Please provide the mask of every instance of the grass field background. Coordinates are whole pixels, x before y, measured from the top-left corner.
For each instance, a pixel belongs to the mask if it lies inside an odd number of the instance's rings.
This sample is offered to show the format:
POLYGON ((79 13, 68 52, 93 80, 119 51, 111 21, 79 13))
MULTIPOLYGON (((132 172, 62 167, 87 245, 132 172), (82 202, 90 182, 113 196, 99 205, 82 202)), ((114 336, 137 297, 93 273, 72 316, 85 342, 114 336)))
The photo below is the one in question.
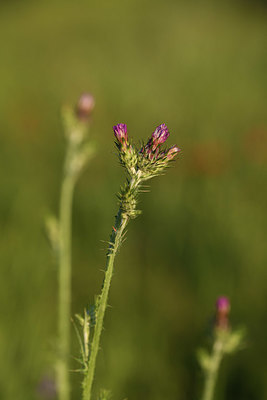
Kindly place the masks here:
MULTIPOLYGON (((0 292, 1 315, 0 328, 0 398, 4 400, 27 400, 50 399, 37 391, 43 378, 53 376, 53 365, 56 353, 57 311, 57 267, 44 235, 44 218, 51 213, 57 214, 64 148, 60 109, 63 104, 74 104, 83 91, 94 93, 96 103, 91 134, 98 151, 77 185, 73 210, 73 316, 91 302, 101 286, 105 256, 103 240, 108 240, 117 207, 115 196, 124 177, 114 150, 112 126, 119 122, 127 123, 129 133, 136 141, 148 138, 156 126, 165 121, 171 133, 169 142, 182 148, 182 154, 174 167, 166 175, 151 182, 151 191, 141 197, 142 215, 129 225, 127 239, 117 259, 115 273, 97 367, 96 393, 101 386, 112 390, 114 400, 132 399, 145 400, 194 400, 200 397, 202 377, 196 361, 196 348, 208 344, 215 299, 224 293, 232 302, 232 326, 245 326, 248 332, 246 349, 223 362, 216 400, 261 400, 267 397, 267 317, 267 191, 266 187, 267 169, 267 10, 265 2, 235 1, 116 0, 112 1, 25 1, 0 2, 0 259, 1 269, 0 292)), ((80 376, 73 372, 73 399, 80 399, 80 376)), ((78 356, 78 345, 73 331, 73 355, 78 356)))

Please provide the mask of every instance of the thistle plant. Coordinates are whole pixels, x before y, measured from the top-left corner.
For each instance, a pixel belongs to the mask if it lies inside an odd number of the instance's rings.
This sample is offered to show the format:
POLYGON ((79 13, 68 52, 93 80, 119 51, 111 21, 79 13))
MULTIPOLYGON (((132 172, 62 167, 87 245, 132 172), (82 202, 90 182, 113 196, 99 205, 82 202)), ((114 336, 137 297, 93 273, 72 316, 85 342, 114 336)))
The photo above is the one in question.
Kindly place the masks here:
POLYGON ((244 335, 244 331, 239 329, 233 331, 230 326, 229 319, 230 303, 227 297, 222 296, 217 299, 215 321, 213 332, 214 339, 211 353, 209 353, 204 349, 200 349, 198 353, 198 359, 204 373, 205 379, 202 400, 212 400, 214 397, 215 388, 219 370, 223 357, 227 354, 234 353, 242 347, 244 335))
MULTIPOLYGON (((117 148, 120 164, 125 168, 127 176, 125 184, 122 186, 118 195, 119 203, 119 207, 112 230, 108 246, 104 279, 101 293, 96 299, 94 306, 89 310, 85 310, 84 315, 77 317, 80 323, 82 331, 82 335, 79 340, 81 345, 83 380, 83 400, 91 400, 96 361, 99 348, 102 329, 114 267, 114 261, 119 248, 123 240, 125 229, 129 221, 139 215, 141 211, 137 209, 139 194, 143 189, 143 184, 150 179, 158 175, 161 175, 175 158, 180 150, 176 145, 166 149, 161 149, 170 134, 167 127, 164 123, 157 127, 146 144, 143 143, 139 149, 128 139, 127 126, 121 123, 113 127, 115 138, 115 144, 117 148)), ((109 393, 104 391, 100 396, 101 399, 107 399, 109 393)))
POLYGON ((72 205, 74 189, 76 183, 85 166, 92 156, 94 151, 94 146, 88 140, 88 130, 91 113, 94 107, 94 99, 92 95, 88 94, 84 94, 80 98, 75 110, 68 108, 63 108, 63 118, 65 131, 66 145, 66 150, 60 198, 59 215, 59 221, 54 218, 49 218, 47 222, 48 233, 52 247, 56 252, 58 257, 58 288, 59 292, 58 297, 58 347, 57 376, 57 388, 59 400, 70 400, 69 371, 70 343, 71 303, 71 233, 72 205))

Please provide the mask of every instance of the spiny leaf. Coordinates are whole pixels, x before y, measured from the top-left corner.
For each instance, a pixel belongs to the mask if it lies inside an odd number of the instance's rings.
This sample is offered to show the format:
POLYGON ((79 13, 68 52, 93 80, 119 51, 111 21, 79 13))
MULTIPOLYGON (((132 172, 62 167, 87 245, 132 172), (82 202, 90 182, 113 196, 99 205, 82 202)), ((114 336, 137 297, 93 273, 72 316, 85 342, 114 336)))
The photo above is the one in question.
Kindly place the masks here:
MULTIPOLYGON (((86 359, 84 345, 82 340, 81 335, 77 327, 77 326, 73 320, 72 320, 74 327, 78 340, 80 347, 81 354, 83 362, 82 360, 82 364, 85 365, 86 365, 86 359)), ((81 318, 80 315, 79 317, 81 318)))

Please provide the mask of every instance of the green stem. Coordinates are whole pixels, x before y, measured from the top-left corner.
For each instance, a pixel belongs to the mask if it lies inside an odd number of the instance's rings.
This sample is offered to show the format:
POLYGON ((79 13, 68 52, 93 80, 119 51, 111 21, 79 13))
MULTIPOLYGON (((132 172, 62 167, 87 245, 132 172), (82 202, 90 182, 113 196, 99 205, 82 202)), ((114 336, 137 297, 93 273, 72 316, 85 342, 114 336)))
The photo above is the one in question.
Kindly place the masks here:
POLYGON ((219 338, 217 338, 213 346, 213 349, 211 359, 211 363, 209 368, 206 373, 206 376, 202 400, 212 400, 214 396, 214 392, 219 368, 223 355, 223 341, 219 338))
MULTIPOLYGON (((58 396, 59 400, 70 400, 69 368, 70 340, 71 301, 71 224, 72 204, 75 181, 73 174, 67 172, 67 167, 66 169, 62 184, 60 203, 60 242, 59 265, 59 294, 58 329, 59 351, 59 356, 57 368, 57 378, 58 396)), ((66 162, 66 168, 68 165, 68 161, 70 158, 70 148, 67 153, 66 162)))
POLYGON ((83 385, 83 400, 91 400, 91 393, 95 370, 96 360, 99 348, 100 338, 103 327, 103 323, 108 297, 112 276, 113 275, 114 261, 116 255, 121 241, 124 230, 128 222, 128 217, 122 215, 121 209, 119 210, 111 236, 110 244, 107 255, 106 270, 99 304, 97 310, 97 315, 96 322, 93 339, 91 347, 90 359, 89 360, 88 369, 84 378, 83 385))

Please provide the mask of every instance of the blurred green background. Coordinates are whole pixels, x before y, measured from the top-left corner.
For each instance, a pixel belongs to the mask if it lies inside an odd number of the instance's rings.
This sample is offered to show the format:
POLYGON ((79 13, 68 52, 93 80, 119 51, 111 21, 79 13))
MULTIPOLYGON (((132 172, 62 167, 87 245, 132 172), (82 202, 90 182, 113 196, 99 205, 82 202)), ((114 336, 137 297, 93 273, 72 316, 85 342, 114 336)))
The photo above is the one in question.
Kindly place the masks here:
MULTIPOLYGON (((49 394, 39 390, 43 381, 53 376, 53 364, 56 351, 57 311, 57 268, 44 234, 44 219, 50 212, 57 214, 64 148, 60 109, 63 104, 74 104, 82 92, 91 91, 97 99, 91 135, 97 146, 97 154, 78 183, 73 207, 73 316, 91 302, 101 286, 105 256, 103 240, 108 240, 117 207, 115 194, 125 176, 118 164, 113 142, 112 126, 119 122, 127 123, 129 132, 136 140, 147 139, 158 124, 165 122, 171 131, 170 144, 176 144, 184 150, 177 163, 166 175, 151 182, 151 191, 141 197, 143 214, 129 225, 127 239, 118 257, 105 325, 97 368, 96 391, 101 387, 111 389, 115 400, 129 399, 152 400, 199 400, 203 378, 195 357, 197 347, 210 344, 210 324, 217 296, 224 294, 232 300, 232 326, 245 326, 248 332, 246 349, 223 362, 216 400, 255 400, 267 398, 267 245, 267 188, 267 3, 258 1, 93 0, 13 1, 0 2, 0 44, 1 52, 0 75, 0 221, 1 305, 0 340, 0 398, 6 400, 29 400, 50 399, 49 394)), ((80 377, 73 372, 73 399, 80 399, 80 377)), ((78 356, 78 345, 73 331, 73 355, 78 356)), ((79 367, 73 360, 73 369, 79 367)))

